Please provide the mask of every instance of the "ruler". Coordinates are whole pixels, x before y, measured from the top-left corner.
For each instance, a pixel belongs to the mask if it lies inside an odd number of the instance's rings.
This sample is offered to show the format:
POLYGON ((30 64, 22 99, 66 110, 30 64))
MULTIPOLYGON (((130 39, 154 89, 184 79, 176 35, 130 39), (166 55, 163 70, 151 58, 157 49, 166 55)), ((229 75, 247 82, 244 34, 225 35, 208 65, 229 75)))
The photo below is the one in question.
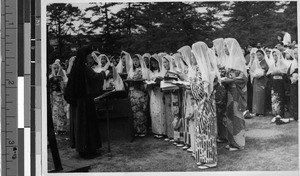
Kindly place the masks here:
POLYGON ((18 35, 17 6, 17 0, 1 0, 1 52, 2 56, 1 71, 1 125, 2 152, 2 171, 1 175, 6 176, 18 176, 18 110, 18 95, 17 97, 18 89, 18 45, 17 40, 18 35))

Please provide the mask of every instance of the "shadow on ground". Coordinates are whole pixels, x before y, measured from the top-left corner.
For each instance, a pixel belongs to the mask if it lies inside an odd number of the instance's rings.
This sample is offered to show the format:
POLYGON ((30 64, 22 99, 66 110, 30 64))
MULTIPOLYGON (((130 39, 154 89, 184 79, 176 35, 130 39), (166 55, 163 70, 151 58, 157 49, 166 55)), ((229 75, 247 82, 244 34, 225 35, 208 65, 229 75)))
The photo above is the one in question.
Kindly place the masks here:
MULTIPOLYGON (((69 141, 65 140, 66 136, 60 136, 57 138, 64 172, 87 166, 91 166, 90 172, 145 172, 166 171, 170 172, 175 171, 199 171, 194 160, 189 153, 163 140, 155 139, 151 136, 135 139, 133 143, 125 142, 112 142, 112 156, 108 156, 107 151, 107 145, 105 142, 101 151, 102 155, 94 159, 88 160, 79 158, 77 152, 69 147, 69 141)), ((246 150, 231 152, 224 148, 226 144, 218 144, 218 167, 204 171, 295 171, 299 170, 298 147, 298 122, 294 121, 288 124, 281 125, 277 125, 271 122, 272 117, 256 117, 246 120, 246 150)), ((48 150, 48 171, 53 169, 51 153, 48 150)))

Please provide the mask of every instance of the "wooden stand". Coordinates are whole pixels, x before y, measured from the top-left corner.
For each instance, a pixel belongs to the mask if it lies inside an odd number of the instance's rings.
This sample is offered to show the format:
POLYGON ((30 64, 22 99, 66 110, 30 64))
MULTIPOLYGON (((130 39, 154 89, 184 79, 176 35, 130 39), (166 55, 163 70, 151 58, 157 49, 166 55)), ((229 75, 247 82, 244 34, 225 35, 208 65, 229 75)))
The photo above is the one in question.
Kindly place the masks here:
POLYGON ((111 136, 110 121, 113 119, 122 118, 126 117, 127 119, 127 124, 129 129, 130 143, 133 139, 133 133, 131 129, 132 123, 132 114, 130 106, 130 102, 127 96, 127 95, 126 91, 117 91, 113 90, 105 93, 102 95, 94 99, 96 107, 97 114, 99 120, 104 119, 105 119, 106 123, 106 134, 108 145, 108 152, 110 155, 111 151, 111 136))

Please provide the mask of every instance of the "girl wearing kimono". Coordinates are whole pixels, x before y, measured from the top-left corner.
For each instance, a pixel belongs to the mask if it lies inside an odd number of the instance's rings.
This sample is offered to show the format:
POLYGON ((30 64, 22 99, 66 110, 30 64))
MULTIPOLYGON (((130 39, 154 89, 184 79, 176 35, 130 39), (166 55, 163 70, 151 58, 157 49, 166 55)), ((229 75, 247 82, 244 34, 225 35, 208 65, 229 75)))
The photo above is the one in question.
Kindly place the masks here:
POLYGON ((269 70, 267 74, 270 75, 271 92, 272 100, 272 115, 276 117, 283 118, 284 118, 284 97, 285 93, 284 78, 286 77, 287 71, 287 67, 283 60, 283 57, 280 51, 276 49, 275 49, 271 51, 270 56, 270 66, 269 70))
MULTIPOLYGON (((285 97, 286 107, 285 107, 288 111, 291 106, 290 104, 290 100, 291 94, 290 96, 291 84, 291 80, 290 78, 291 74, 290 69, 289 69, 287 75, 288 76, 285 80, 285 86, 286 90, 285 97)), ((288 68, 290 68, 290 67, 295 59, 295 57, 294 50, 290 49, 286 49, 283 53, 284 53, 285 57, 284 61, 286 64, 288 68)))
MULTIPOLYGON (((184 144, 183 149, 193 153, 194 151, 194 129, 195 123, 194 125, 194 120, 192 117, 194 108, 191 105, 193 104, 193 100, 190 89, 183 89, 183 93, 182 91, 183 96, 182 101, 183 99, 183 107, 182 105, 183 117, 184 121, 183 126, 184 132, 183 130, 184 144)), ((182 63, 186 64, 188 66, 183 65, 183 72, 185 80, 189 81, 189 74, 190 76, 192 70, 191 61, 191 48, 188 46, 182 46, 178 51, 182 56, 182 63)))
MULTIPOLYGON (((166 126, 165 124, 166 130, 166 134, 167 138, 165 138, 165 141, 169 141, 174 139, 174 129, 173 124, 174 118, 171 107, 171 94, 172 90, 165 90, 167 91, 163 91, 163 98, 165 115, 166 126)), ((166 73, 165 74, 164 76, 171 77, 175 77, 177 76, 169 72, 175 72, 173 62, 173 57, 169 55, 167 55, 163 57, 163 64, 162 73, 166 73)))
POLYGON ((257 50, 256 55, 256 57, 253 62, 250 69, 251 80, 253 85, 253 98, 252 113, 256 114, 261 116, 265 114, 266 90, 268 79, 266 75, 269 69, 269 66, 265 57, 265 53, 261 50, 257 50))
MULTIPOLYGON (((133 123, 135 135, 136 136, 144 137, 146 135, 147 131, 147 119, 146 115, 147 103, 147 97, 148 95, 146 90, 144 84, 136 84, 134 85, 129 87, 129 96, 133 113, 133 123)), ((141 55, 138 54, 134 55, 132 59, 131 58, 131 63, 127 79, 139 80, 142 79, 148 80, 149 78, 148 72, 144 61, 141 55)))
POLYGON ((67 132, 68 130, 68 120, 67 115, 69 107, 65 100, 63 95, 64 93, 65 85, 67 82, 67 78, 66 74, 58 62, 56 62, 52 64, 51 69, 52 67, 52 72, 50 76, 49 75, 50 83, 50 98, 54 128, 55 134, 63 134, 67 132))
MULTIPOLYGON (((194 112, 195 100, 192 94, 190 87, 188 86, 185 91, 185 111, 184 118, 187 124, 188 136, 189 137, 187 141, 189 142, 188 145, 189 148, 186 150, 191 153, 192 153, 192 155, 195 159, 195 151, 195 123, 194 112)), ((187 75, 183 75, 181 79, 185 81, 191 82, 194 77, 196 73, 197 63, 192 57, 191 49, 189 46, 185 46, 178 50, 178 51, 182 52, 181 53, 185 58, 185 60, 188 66, 188 70, 187 75)), ((178 63, 179 67, 180 69, 180 63, 179 65, 178 63)))
MULTIPOLYGON (((184 118, 183 113, 184 113, 183 109, 184 103, 182 95, 182 91, 178 90, 172 90, 171 93, 171 109, 174 119, 173 124, 174 128, 174 142, 173 144, 178 147, 183 147, 184 145, 184 134, 183 136, 184 129, 184 125, 183 120, 184 118)), ((176 70, 173 71, 177 73, 178 73, 179 78, 182 79, 186 76, 183 73, 186 65, 183 64, 183 58, 181 54, 180 53, 176 53, 172 55, 176 65, 176 70)), ((171 140, 172 141, 173 143, 173 140, 171 140)))
POLYGON ((252 66, 252 64, 256 57, 256 51, 259 49, 255 48, 252 48, 250 51, 250 61, 247 66, 246 64, 248 76, 247 87, 247 110, 249 110, 245 113, 248 114, 244 117, 247 118, 251 118, 256 115, 252 113, 253 94, 253 86, 251 77, 250 70, 252 66), (249 112, 250 114, 247 113, 249 112))
MULTIPOLYGON (((265 90, 265 110, 266 114, 271 114, 272 112, 271 94, 271 84, 270 79, 271 81, 271 76, 272 75, 268 74, 266 76, 268 80, 267 83, 265 90)), ((265 58, 266 61, 269 66, 271 65, 271 61, 269 55, 267 53, 268 50, 266 48, 265 50, 261 50, 264 52, 265 58)))
MULTIPOLYGON (((155 86, 150 91, 150 110, 151 122, 152 134, 153 132, 155 138, 163 138, 166 133, 166 127, 165 114, 163 98, 163 93, 160 89, 160 87, 155 86)), ((150 80, 154 81, 158 78, 162 79, 165 73, 163 73, 162 67, 162 58, 161 58, 156 54, 155 54, 150 57, 150 65, 149 74, 150 80)))
MULTIPOLYGON (((150 96, 148 96, 147 105, 148 105, 147 108, 147 124, 148 122, 147 126, 149 130, 151 127, 151 123, 150 108, 150 96)), ((144 53, 142 57, 145 62, 146 66, 148 70, 149 73, 150 65, 150 59, 151 55, 148 53, 144 53)), ((149 89, 148 91, 148 95, 150 95, 149 89)))
MULTIPOLYGON (((215 85, 216 93, 215 91, 216 109, 217 116, 218 130, 218 135, 217 142, 225 142, 226 140, 226 129, 223 123, 223 120, 226 116, 227 96, 227 91, 224 85, 220 83, 219 83, 215 85)), ((217 55, 217 61, 218 69, 221 74, 221 78, 226 76, 226 69, 225 69, 228 57, 226 56, 224 46, 224 39, 222 38, 218 38, 213 41, 214 47, 214 49, 217 55)))
POLYGON ((107 73, 107 77, 104 83, 104 85, 103 90, 110 89, 120 90, 124 90, 124 84, 121 78, 117 72, 115 66, 112 64, 111 63, 107 56, 103 54, 102 54, 98 56, 98 60, 99 60, 101 64, 100 68, 101 70, 106 72, 107 73))
POLYGON ((217 165, 217 144, 216 140, 217 136, 217 128, 216 107, 214 95, 214 83, 216 76, 215 71, 211 72, 212 70, 211 56, 209 50, 207 46, 204 42, 197 42, 192 45, 192 63, 197 62, 197 68, 196 66, 194 77, 190 80, 191 85, 191 89, 193 96, 195 100, 194 110, 195 128, 195 148, 196 162, 199 169, 206 169, 218 166, 217 165))
POLYGON ((290 108, 289 110, 290 114, 294 120, 298 121, 298 49, 293 50, 295 51, 290 51, 291 54, 294 58, 291 63, 288 69, 288 76, 291 82, 290 87, 290 108))
POLYGON ((239 43, 235 39, 231 38, 225 38, 225 53, 229 56, 228 65, 227 63, 228 72, 227 77, 222 81, 227 84, 227 93, 228 97, 226 114, 225 123, 226 131, 226 136, 228 143, 226 147, 230 151, 234 151, 244 149, 245 145, 245 122, 243 114, 247 107, 247 71, 244 57, 241 49, 239 43))

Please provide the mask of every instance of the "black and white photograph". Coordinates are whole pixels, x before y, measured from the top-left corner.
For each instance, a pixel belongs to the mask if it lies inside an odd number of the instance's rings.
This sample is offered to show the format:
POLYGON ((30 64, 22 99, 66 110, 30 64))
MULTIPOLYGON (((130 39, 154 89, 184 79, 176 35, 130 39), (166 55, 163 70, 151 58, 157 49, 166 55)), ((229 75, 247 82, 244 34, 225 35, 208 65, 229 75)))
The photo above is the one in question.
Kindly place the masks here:
POLYGON ((46 24, 46 56, 45 67, 47 75, 41 75, 46 79, 47 101, 47 142, 46 141, 47 173, 89 173, 177 172, 260 171, 299 171, 298 100, 298 36, 297 1, 142 1, 81 1, 76 2, 60 1, 46 4, 46 24))

